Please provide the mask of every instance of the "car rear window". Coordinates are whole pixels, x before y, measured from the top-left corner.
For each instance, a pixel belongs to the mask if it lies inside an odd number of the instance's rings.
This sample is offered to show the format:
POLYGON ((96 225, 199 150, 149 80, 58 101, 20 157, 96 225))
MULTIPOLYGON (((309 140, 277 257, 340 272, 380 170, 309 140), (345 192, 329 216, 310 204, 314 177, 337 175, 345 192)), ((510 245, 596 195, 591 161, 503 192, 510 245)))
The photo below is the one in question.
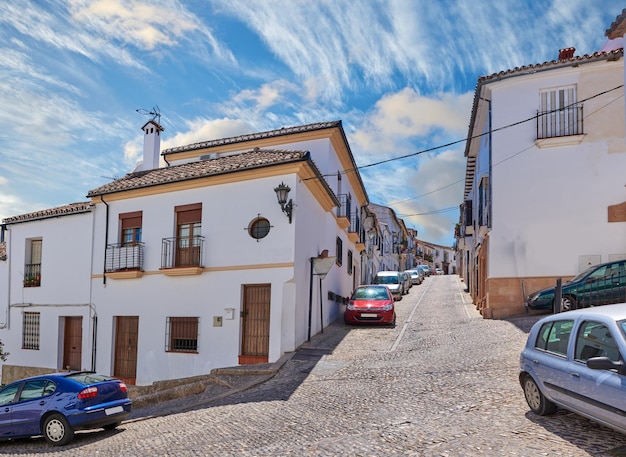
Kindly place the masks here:
POLYGON ((80 373, 76 373, 68 375, 67 378, 75 381, 84 385, 94 384, 95 383, 113 380, 116 379, 108 376, 95 373, 86 373, 82 372, 80 373))
POLYGON ((559 355, 566 356, 567 354, 567 348, 572 329, 574 324, 574 320, 558 320, 544 323, 539 330, 537 338, 535 342, 535 348, 559 355))

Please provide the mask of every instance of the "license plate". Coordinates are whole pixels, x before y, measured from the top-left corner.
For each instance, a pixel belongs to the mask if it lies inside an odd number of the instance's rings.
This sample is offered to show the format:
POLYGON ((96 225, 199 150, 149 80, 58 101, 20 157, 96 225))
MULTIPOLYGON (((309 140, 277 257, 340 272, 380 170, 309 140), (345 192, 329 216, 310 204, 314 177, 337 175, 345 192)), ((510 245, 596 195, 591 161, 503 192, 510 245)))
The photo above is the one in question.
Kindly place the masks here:
POLYGON ((124 410, 122 406, 115 406, 117 407, 109 408, 105 409, 105 413, 107 416, 110 415, 117 414, 123 412, 124 410))
POLYGON ((373 313, 361 313, 361 317, 366 318, 373 318, 378 317, 377 314, 373 313))

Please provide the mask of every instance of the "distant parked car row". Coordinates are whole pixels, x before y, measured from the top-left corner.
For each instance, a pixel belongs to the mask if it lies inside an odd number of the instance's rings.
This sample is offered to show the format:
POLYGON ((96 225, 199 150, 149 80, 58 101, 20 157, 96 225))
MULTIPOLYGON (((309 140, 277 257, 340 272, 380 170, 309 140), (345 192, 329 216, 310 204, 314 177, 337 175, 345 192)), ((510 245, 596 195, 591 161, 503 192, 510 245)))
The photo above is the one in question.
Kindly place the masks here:
POLYGON ((344 316, 344 323, 349 324, 382 324, 395 325, 396 318, 394 302, 402 299, 403 295, 408 293, 412 286, 421 284, 427 275, 426 271, 430 274, 430 267, 419 268, 403 271, 384 271, 378 272, 374 280, 375 284, 358 286, 353 292, 348 302, 344 316))

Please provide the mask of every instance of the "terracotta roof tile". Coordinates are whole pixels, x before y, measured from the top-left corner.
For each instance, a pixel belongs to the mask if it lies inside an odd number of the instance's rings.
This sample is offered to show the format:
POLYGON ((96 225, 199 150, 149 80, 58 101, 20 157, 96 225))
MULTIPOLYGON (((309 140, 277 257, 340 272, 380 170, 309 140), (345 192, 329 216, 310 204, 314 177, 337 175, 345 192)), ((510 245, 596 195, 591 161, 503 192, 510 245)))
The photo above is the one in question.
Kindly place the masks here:
POLYGON ((477 78, 479 83, 491 80, 496 80, 504 77, 513 76, 517 74, 526 74, 535 72, 553 67, 566 66, 574 62, 584 63, 596 60, 607 60, 612 58, 617 59, 623 56, 623 48, 606 52, 597 52, 590 55, 586 54, 583 56, 574 56, 568 59, 560 60, 554 60, 538 64, 533 64, 506 70, 477 78))
POLYGON ((58 207, 24 214, 3 219, 2 222, 9 224, 49 218, 92 211, 91 210, 92 206, 92 202, 79 202, 77 203, 73 203, 58 207))
POLYGON ((619 37, 623 37, 626 32, 626 9, 623 9, 620 15, 617 16, 615 21, 611 24, 610 28, 606 30, 605 35, 610 39, 614 39, 619 37))
POLYGON ((252 151, 202 160, 179 165, 130 173, 119 179, 89 191, 87 196, 90 197, 123 191, 149 187, 169 183, 184 181, 239 171, 305 160, 309 158, 309 151, 262 149, 257 148, 252 151))
POLYGON ((326 129, 341 126, 341 120, 324 122, 292 127, 287 127, 274 130, 249 134, 226 138, 219 139, 170 148, 162 151, 161 155, 164 155, 217 146, 261 139, 275 137, 292 134, 326 129))

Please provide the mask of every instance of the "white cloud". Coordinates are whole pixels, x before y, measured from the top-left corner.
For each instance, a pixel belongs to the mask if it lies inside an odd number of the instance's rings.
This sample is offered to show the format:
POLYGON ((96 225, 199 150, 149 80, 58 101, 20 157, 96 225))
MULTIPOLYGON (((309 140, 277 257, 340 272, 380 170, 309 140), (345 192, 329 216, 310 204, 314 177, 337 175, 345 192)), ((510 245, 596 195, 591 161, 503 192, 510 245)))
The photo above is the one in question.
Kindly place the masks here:
POLYGON ((416 144, 426 144, 425 149, 441 145, 453 140, 462 140, 467 134, 468 116, 473 98, 473 94, 469 93, 458 95, 447 93, 441 93, 423 97, 413 89, 405 88, 398 92, 387 94, 377 101, 373 110, 362 120, 362 124, 349 135, 353 150, 358 151, 359 164, 363 165, 392 157, 397 157, 419 151, 416 144))
POLYGON ((256 131, 251 126, 243 121, 225 118, 221 119, 212 119, 198 118, 187 122, 187 132, 178 133, 172 137, 161 143, 161 150, 179 146, 217 139, 226 138, 256 131))

